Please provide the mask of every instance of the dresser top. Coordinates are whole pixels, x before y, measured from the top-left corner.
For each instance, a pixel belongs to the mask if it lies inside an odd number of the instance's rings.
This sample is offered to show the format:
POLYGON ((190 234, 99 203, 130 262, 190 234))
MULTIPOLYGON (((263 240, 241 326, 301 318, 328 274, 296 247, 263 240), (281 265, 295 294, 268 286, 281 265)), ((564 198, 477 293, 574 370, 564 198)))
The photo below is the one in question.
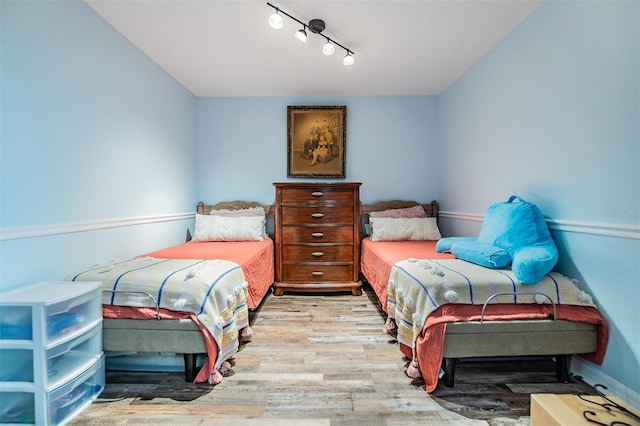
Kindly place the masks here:
POLYGON ((303 187, 357 187, 361 186, 362 182, 276 182, 272 184, 277 187, 294 187, 298 188, 303 187))

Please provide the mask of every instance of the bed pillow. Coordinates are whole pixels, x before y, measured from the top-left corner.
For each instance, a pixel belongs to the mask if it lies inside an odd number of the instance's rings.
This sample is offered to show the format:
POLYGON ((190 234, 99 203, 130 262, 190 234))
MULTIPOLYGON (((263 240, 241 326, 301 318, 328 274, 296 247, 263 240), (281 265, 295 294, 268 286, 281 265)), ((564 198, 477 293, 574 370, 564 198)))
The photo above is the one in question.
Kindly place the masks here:
POLYGON ((511 264, 512 260, 511 255, 505 249, 487 244, 483 244, 476 241, 458 241, 450 247, 451 253, 458 258, 470 262, 489 268, 494 269, 503 268, 511 264))
POLYGON ((266 236, 266 219, 264 215, 260 216, 250 216, 230 217, 218 215, 206 215, 196 214, 194 237, 192 241, 198 242, 213 241, 262 241, 266 236))
POLYGON ((439 240, 441 235, 437 225, 436 218, 370 218, 371 230, 371 241, 412 241, 439 240))
POLYGON ((398 208, 379 211, 369 212, 369 218, 423 218, 428 217, 424 209, 421 205, 417 205, 412 207, 404 208, 398 208))

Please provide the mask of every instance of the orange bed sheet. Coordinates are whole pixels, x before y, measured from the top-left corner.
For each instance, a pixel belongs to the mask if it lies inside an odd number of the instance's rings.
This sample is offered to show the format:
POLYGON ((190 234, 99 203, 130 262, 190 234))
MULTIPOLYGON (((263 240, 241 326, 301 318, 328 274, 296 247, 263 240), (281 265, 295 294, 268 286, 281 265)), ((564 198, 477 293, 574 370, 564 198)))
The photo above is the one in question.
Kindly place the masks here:
POLYGON ((367 237, 362 240, 361 247, 361 270, 364 276, 375 292, 382 305, 382 309, 387 313, 387 292, 388 282, 392 267, 396 262, 410 258, 423 259, 455 259, 453 255, 446 253, 438 253, 435 249, 437 240, 425 241, 371 241, 370 237, 367 237))
POLYGON ((275 279, 274 264, 274 246, 272 238, 266 238, 261 241, 217 242, 189 242, 144 254, 138 257, 151 257, 167 259, 203 259, 207 260, 220 259, 232 261, 240 265, 248 283, 248 298, 247 302, 249 309, 253 310, 258 307, 275 279))

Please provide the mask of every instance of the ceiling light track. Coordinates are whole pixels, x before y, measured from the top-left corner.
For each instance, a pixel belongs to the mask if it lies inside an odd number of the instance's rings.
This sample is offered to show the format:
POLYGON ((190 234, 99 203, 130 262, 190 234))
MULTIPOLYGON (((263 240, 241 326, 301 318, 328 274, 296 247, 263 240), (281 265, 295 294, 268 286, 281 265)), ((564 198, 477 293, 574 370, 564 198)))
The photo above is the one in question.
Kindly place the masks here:
POLYGON ((343 60, 343 64, 346 66, 353 65, 354 61, 354 52, 350 49, 327 36, 321 33, 325 30, 325 22, 320 19, 312 19, 307 24, 296 18, 269 2, 266 4, 275 10, 269 18, 269 25, 275 29, 281 29, 283 26, 283 22, 281 14, 286 16, 301 25, 303 27, 294 33, 294 36, 302 42, 306 42, 307 38, 307 28, 310 32, 322 36, 326 41, 323 47, 323 55, 332 55, 335 51, 335 44, 347 52, 343 60))

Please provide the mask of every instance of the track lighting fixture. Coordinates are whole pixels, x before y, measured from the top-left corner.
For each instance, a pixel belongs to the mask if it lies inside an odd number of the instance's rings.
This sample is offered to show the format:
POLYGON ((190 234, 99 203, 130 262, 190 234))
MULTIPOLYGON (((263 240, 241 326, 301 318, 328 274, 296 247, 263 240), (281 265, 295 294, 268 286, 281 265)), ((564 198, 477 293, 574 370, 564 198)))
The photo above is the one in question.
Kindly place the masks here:
POLYGON ((282 14, 302 25, 302 28, 296 31, 294 35, 297 39, 303 42, 306 42, 307 38, 306 28, 313 33, 320 35, 326 39, 322 50, 323 54, 328 56, 335 54, 335 44, 346 51, 346 55, 343 60, 343 65, 348 66, 354 64, 354 52, 341 44, 321 33, 325 30, 325 22, 320 19, 312 19, 307 24, 290 15, 267 1, 267 5, 273 8, 274 12, 269 16, 269 25, 275 29, 281 29, 283 26, 283 21, 282 14))

